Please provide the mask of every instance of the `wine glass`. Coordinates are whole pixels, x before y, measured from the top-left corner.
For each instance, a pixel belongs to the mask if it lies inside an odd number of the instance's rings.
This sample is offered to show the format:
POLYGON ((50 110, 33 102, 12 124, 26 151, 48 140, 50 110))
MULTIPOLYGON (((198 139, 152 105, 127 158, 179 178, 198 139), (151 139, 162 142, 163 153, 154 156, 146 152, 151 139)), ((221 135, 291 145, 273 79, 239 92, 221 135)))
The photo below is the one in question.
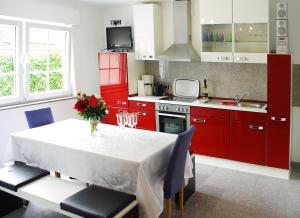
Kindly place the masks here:
POLYGON ((117 119, 117 123, 120 128, 122 128, 124 125, 123 114, 124 113, 120 112, 116 114, 117 119))
POLYGON ((134 113, 132 113, 128 115, 128 127, 133 128, 134 126, 134 113))
POLYGON ((123 117, 124 127, 128 126, 129 114, 128 112, 123 112, 123 117))
POLYGON ((138 121, 138 114, 137 113, 133 113, 132 115, 134 128, 136 128, 138 121))

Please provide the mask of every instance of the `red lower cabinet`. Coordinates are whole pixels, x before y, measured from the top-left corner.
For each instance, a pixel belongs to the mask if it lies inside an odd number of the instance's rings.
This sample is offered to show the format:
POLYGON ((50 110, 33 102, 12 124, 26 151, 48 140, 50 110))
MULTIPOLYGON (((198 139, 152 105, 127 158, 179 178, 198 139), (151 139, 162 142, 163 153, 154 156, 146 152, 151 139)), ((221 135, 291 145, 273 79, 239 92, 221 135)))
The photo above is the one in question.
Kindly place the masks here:
POLYGON ((120 112, 125 111, 123 112, 127 111, 127 109, 123 109, 114 107, 108 107, 109 114, 105 116, 102 122, 106 124, 117 125, 117 123, 116 114, 120 112))
POLYGON ((191 116, 191 125, 193 125, 197 128, 192 141, 191 151, 198 154, 229 159, 229 125, 228 120, 224 119, 216 118, 207 118, 199 116, 191 116))
POLYGON ((286 124, 281 124, 280 121, 270 121, 268 125, 267 150, 267 165, 271 167, 273 167, 285 169, 289 169, 289 162, 290 153, 289 155, 290 149, 289 150, 290 145, 290 131, 289 122, 286 122, 286 124), (280 123, 275 123, 275 122, 279 122, 280 123))
POLYGON ((256 123, 245 121, 232 121, 230 125, 230 159, 238 161, 256 164, 265 165, 266 161, 265 159, 266 155, 266 126, 262 123, 256 123))
POLYGON ((133 109, 129 109, 129 112, 132 113, 137 113, 138 117, 138 119, 137 128, 147 130, 156 131, 156 125, 155 114, 155 110, 151 111, 139 110, 133 109))

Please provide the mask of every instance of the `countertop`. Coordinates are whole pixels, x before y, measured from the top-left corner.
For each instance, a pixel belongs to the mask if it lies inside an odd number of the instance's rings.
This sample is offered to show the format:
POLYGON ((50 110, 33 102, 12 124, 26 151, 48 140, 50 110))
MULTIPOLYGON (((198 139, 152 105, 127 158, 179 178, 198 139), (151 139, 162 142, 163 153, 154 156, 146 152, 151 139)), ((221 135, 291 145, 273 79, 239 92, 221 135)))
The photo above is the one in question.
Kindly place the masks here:
POLYGON ((167 96, 132 96, 134 97, 129 97, 128 100, 139 101, 150 102, 154 102, 154 103, 158 102, 160 103, 175 104, 192 106, 197 107, 214 108, 219 109, 232 110, 241 111, 252 112, 263 113, 267 113, 267 111, 266 106, 262 108, 258 108, 244 107, 229 105, 219 104, 213 103, 209 103, 211 102, 206 103, 201 99, 196 100, 192 102, 184 102, 176 101, 160 100, 165 97, 167 96))

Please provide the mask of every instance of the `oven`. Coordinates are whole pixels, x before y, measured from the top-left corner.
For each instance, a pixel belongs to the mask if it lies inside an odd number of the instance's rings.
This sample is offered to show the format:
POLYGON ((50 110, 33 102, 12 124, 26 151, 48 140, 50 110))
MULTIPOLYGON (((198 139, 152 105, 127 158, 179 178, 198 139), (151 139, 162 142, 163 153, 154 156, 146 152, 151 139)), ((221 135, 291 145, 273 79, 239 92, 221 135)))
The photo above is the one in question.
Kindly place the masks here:
POLYGON ((190 126, 190 107, 188 106, 172 104, 158 103, 156 103, 156 130, 160 132, 162 132, 174 134, 178 134, 187 130, 190 126))

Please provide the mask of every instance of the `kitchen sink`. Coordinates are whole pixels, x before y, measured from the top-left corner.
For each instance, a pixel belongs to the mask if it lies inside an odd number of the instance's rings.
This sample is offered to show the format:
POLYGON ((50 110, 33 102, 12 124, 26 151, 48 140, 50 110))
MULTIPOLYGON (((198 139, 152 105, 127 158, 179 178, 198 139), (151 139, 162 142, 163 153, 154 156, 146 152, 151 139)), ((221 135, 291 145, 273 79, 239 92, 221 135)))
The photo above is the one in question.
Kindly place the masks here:
POLYGON ((245 102, 236 102, 232 100, 210 100, 206 103, 211 104, 215 104, 231 106, 244 107, 250 108, 254 108, 261 109, 266 107, 266 105, 265 103, 261 103, 245 102))
POLYGON ((241 102, 237 103, 237 106, 241 107, 256 108, 262 108, 266 105, 263 103, 256 103, 244 102, 241 102))

